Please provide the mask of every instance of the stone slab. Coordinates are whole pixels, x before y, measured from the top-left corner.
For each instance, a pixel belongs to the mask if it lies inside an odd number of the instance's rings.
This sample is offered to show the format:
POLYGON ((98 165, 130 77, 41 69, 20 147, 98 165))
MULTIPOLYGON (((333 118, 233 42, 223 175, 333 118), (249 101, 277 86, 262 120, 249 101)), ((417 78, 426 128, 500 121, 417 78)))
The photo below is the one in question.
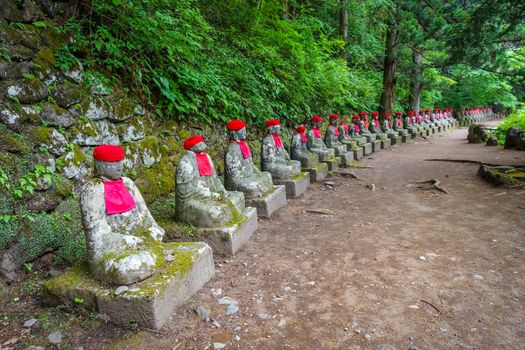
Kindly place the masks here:
POLYGON ((309 172, 303 172, 302 174, 292 179, 284 180, 278 179, 274 179, 274 184, 279 185, 285 185, 286 189, 286 194, 288 198, 295 198, 300 196, 305 193, 309 186, 310 182, 309 172))
POLYGON ((198 228, 194 236, 195 241, 202 241, 208 243, 212 248, 214 253, 219 255, 226 256, 234 255, 251 237, 258 227, 257 214, 257 209, 250 207, 246 207, 242 213, 242 218, 237 222, 225 227, 213 228, 198 228))
POLYGON ((163 265, 156 274, 145 280, 130 286, 128 291, 115 296, 115 291, 118 286, 110 286, 104 285, 91 277, 87 266, 81 265, 69 268, 64 273, 45 282, 43 288, 44 303, 48 305, 57 305, 62 304, 74 308, 85 308, 105 316, 112 323, 125 327, 132 325, 137 325, 142 328, 159 330, 174 312, 177 306, 184 302, 206 284, 215 273, 212 250, 207 244, 200 242, 192 243, 162 243, 166 250, 170 250, 174 260, 163 265))
POLYGON ((357 160, 355 161, 362 159, 364 156, 364 152, 363 147, 358 147, 353 149, 352 150, 352 151, 354 155, 354 160, 357 160))
POLYGON ((363 146, 363 150, 364 156, 368 156, 368 155, 372 154, 373 150, 372 149, 372 145, 371 143, 367 143, 363 146))
POLYGON ((391 146, 391 139, 387 139, 385 140, 381 140, 381 148, 385 149, 386 148, 390 148, 391 146))
POLYGON ((286 190, 284 185, 276 185, 274 190, 267 194, 261 197, 249 199, 246 199, 246 206, 256 208, 258 217, 270 218, 272 214, 283 206, 287 204, 286 194, 286 190))
POLYGON ((322 181, 327 177, 328 173, 328 166, 326 163, 322 163, 307 169, 303 169, 304 171, 308 171, 309 173, 310 178, 310 182, 315 182, 322 181))
POLYGON ((405 134, 407 135, 403 135, 402 138, 402 142, 405 143, 409 142, 411 139, 411 135, 409 134, 405 134))
POLYGON ((338 156, 341 160, 341 166, 346 167, 350 166, 354 158, 353 152, 349 151, 350 152, 346 152, 343 154, 341 154, 338 156))
POLYGON ((393 145, 397 145, 401 144, 402 140, 402 137, 400 136, 396 136, 389 139, 391 140, 391 144, 393 145))
POLYGON ((371 142, 372 148, 372 152, 377 152, 382 148, 381 145, 381 140, 375 140, 371 142))
POLYGON ((338 157, 334 157, 334 158, 327 160, 321 162, 327 164, 328 170, 329 171, 333 171, 338 169, 341 162, 341 159, 338 157))

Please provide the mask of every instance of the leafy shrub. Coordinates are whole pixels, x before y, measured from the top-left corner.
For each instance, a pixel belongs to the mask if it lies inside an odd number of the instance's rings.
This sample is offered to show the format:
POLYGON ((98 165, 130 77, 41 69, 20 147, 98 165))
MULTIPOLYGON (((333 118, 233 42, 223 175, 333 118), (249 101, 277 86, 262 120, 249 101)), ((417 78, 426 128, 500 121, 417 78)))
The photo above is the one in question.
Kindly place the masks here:
POLYGON ((512 127, 518 127, 525 131, 525 108, 523 108, 515 111, 503 120, 503 122, 498 125, 496 132, 498 138, 498 142, 502 145, 505 143, 505 139, 506 135, 508 129, 512 127))

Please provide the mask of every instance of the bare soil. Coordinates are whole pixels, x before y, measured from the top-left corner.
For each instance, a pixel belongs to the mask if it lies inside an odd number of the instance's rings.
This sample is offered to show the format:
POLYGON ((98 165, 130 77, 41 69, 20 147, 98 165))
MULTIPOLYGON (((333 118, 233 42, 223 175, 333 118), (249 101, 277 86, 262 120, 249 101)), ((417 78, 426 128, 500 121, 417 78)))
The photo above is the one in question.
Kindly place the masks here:
MULTIPOLYGON (((393 147, 374 154, 359 163, 374 168, 350 169, 365 180, 332 176, 333 190, 321 183, 312 185, 302 199, 292 200, 270 220, 260 220, 258 232, 238 255, 227 259, 216 257, 217 274, 201 291, 180 307, 159 333, 124 331, 100 322, 89 328, 89 317, 69 314, 74 320, 63 330, 68 348, 79 345, 87 349, 212 349, 215 341, 226 343, 226 349, 375 349, 381 345, 400 350, 414 346, 421 349, 525 349, 524 305, 525 295, 525 190, 494 188, 476 176, 477 164, 424 161, 431 158, 469 159, 502 164, 525 164, 525 152, 466 143, 466 129, 462 128, 429 139, 393 147), (437 178, 450 194, 434 190, 421 190, 413 183, 437 178), (226 317, 225 306, 217 303, 225 295, 239 301, 240 312, 226 317), (192 311, 199 305, 211 308, 211 317, 216 323, 205 323, 192 311), (325 209, 334 213, 329 215, 306 212, 313 209, 325 209), (211 289, 222 289, 222 295, 212 295, 211 289), (371 191, 369 184, 375 184, 375 191, 371 191)), ((46 333, 42 331, 22 342, 43 345, 46 333)))

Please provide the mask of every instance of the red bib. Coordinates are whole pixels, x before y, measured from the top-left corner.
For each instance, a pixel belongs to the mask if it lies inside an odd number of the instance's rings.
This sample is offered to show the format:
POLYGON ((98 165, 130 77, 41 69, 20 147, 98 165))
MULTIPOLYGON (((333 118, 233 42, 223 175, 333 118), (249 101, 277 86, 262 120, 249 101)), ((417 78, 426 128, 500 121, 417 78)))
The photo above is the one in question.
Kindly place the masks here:
POLYGON ((375 119, 373 119, 373 124, 374 122, 375 127, 379 128, 380 127, 379 122, 379 120, 375 119))
POLYGON ((135 202, 124 183, 122 177, 118 180, 114 181, 103 181, 104 188, 104 192, 106 208, 106 214, 110 215, 114 214, 118 214, 130 211, 136 206, 135 202))
POLYGON ((245 160, 246 159, 252 156, 249 148, 247 144, 244 140, 242 141, 233 140, 239 145, 239 146, 245 160))
POLYGON ((320 129, 316 128, 312 128, 312 129, 314 133, 314 137, 317 138, 321 138, 321 133, 320 129))
POLYGON ((346 122, 345 124, 344 122, 339 125, 343 126, 343 130, 344 129, 346 134, 350 133, 349 132, 349 129, 347 125, 346 126, 346 122))
POLYGON ((360 133, 360 127, 356 124, 354 124, 354 128, 357 133, 360 133))
POLYGON ((388 119, 389 126, 392 130, 392 123, 390 119, 388 119))
POLYGON ((301 139, 302 143, 308 142, 307 141, 307 137, 305 133, 303 132, 298 134, 302 135, 301 136, 301 139))
POLYGON ((334 131, 335 136, 339 136, 340 135, 339 131, 337 127, 332 125, 331 127, 335 130, 334 131))
POLYGON ((199 153, 195 152, 196 157, 200 176, 212 176, 213 172, 212 167, 207 154, 208 153, 204 152, 199 153))
POLYGON ((276 147, 283 147, 283 144, 281 139, 279 135, 277 134, 272 134, 274 141, 276 147))
POLYGON ((402 126, 402 122, 401 119, 397 119, 397 126, 402 126))
POLYGON ((368 128, 369 124, 368 125, 368 121, 365 120, 363 121, 365 128, 368 128))

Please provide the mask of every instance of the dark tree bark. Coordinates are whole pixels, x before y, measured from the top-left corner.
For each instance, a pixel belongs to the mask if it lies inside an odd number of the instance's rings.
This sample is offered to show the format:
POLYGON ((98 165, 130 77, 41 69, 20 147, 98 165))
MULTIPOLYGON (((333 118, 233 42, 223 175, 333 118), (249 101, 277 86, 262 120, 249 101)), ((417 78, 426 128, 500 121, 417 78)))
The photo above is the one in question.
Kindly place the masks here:
POLYGON ((347 62, 348 58, 347 50, 348 38, 348 0, 340 0, 340 17, 339 24, 340 34, 345 44, 344 46, 343 57, 347 62))
POLYGON ((393 20, 387 29, 386 38, 385 53, 383 75, 383 89, 381 97, 381 106, 380 104, 381 119, 384 119, 385 113, 393 113, 394 92, 396 81, 396 72, 398 60, 397 54, 398 44, 398 33, 396 24, 393 20))
POLYGON ((411 70, 410 91, 408 104, 409 108, 417 112, 420 108, 421 85, 423 77, 423 65, 422 63, 423 57, 420 51, 413 48, 412 51, 412 61, 413 65, 411 70))

